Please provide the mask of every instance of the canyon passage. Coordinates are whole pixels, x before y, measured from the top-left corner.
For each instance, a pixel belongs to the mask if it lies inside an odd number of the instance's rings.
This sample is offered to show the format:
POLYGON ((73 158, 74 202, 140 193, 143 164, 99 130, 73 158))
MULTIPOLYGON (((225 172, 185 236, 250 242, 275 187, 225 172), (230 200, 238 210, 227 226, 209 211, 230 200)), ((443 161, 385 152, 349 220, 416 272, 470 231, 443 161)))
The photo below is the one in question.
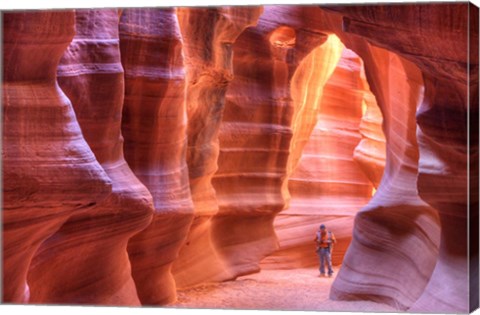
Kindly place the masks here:
POLYGON ((389 5, 296 5, 4 11, 3 16, 2 146, 3 206, 2 215, 3 303, 120 306, 197 307, 255 309, 444 312, 465 313, 478 305, 478 280, 468 274, 478 272, 478 239, 469 239, 468 231, 478 231, 478 8, 468 2, 389 5), (314 238, 321 223, 334 233, 337 241, 332 252, 334 278, 320 278, 314 238))

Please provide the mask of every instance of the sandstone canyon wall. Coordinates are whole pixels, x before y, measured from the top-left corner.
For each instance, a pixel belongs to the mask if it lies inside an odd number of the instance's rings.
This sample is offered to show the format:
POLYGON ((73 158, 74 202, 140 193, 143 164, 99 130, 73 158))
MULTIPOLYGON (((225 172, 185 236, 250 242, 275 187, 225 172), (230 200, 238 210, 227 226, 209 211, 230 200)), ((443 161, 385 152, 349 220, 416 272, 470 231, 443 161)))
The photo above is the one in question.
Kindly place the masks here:
MULTIPOLYGON (((400 310, 460 312, 468 311, 469 230, 479 229, 467 219, 478 219, 478 135, 472 132, 478 129, 478 9, 468 4, 412 5, 393 6, 297 6, 112 9, 4 13, 2 104, 3 108, 3 302, 114 305, 164 305, 176 300, 176 289, 209 282, 224 281, 265 268, 293 268, 316 264, 312 238, 319 223, 325 222, 339 238, 333 262, 342 264, 329 296, 337 300, 372 300, 391 305, 400 310)), ((470 246, 473 261, 478 258, 474 241, 470 246)))
POLYGON ((219 212, 212 222, 216 241, 222 249, 221 253, 230 263, 240 269, 240 273, 248 273, 259 270, 259 261, 277 248, 277 241, 272 221, 279 212, 287 207, 290 199, 287 187, 291 147, 296 139, 296 135, 309 127, 295 124, 295 118, 302 115, 297 113, 302 110, 306 116, 312 112, 307 108, 302 108, 299 101, 295 102, 295 96, 290 87, 290 82, 302 60, 315 48, 323 43, 325 47, 318 52, 318 59, 325 61, 322 73, 317 79, 316 83, 322 86, 332 73, 338 59, 339 41, 331 40, 324 34, 300 27, 301 22, 281 7, 265 7, 256 26, 245 30, 235 43, 233 49, 234 78, 227 91, 225 110, 219 134, 220 144, 219 168, 213 179, 219 203, 219 212))
POLYGON ((57 69, 59 85, 71 101, 84 138, 112 183, 112 193, 103 201, 90 211, 74 215, 52 236, 43 243, 32 262, 28 279, 31 289, 31 303, 99 304, 104 305, 140 305, 130 270, 130 262, 126 249, 129 239, 136 233, 142 230, 151 222, 152 202, 150 193, 133 174, 123 157, 123 140, 120 131, 124 93, 123 69, 121 65, 118 32, 118 14, 116 9, 109 10, 76 10, 75 15, 76 35, 64 54, 57 69))
POLYGON ((185 244, 174 266, 175 279, 180 287, 187 287, 207 281, 218 281, 235 278, 238 272, 219 252, 219 245, 214 242, 219 240, 213 235, 212 218, 218 213, 218 204, 215 190, 212 184, 212 178, 217 170, 217 161, 219 152, 218 133, 225 104, 225 93, 229 84, 233 77, 232 58, 232 45, 244 29, 255 24, 262 9, 258 7, 226 7, 224 8, 180 8, 178 14, 180 27, 185 44, 185 59, 187 75, 186 82, 187 86, 186 97, 188 122, 187 135, 188 139, 187 158, 191 193, 194 206, 194 219, 185 244))
POLYGON ((125 9, 121 14, 119 27, 121 56, 125 71, 125 98, 122 123, 122 131, 125 137, 125 157, 135 173, 152 194, 155 209, 151 225, 130 240, 128 250, 132 264, 133 277, 137 285, 139 297, 143 305, 158 305, 174 301, 176 297, 176 286, 171 269, 181 247, 184 243, 193 217, 193 205, 190 194, 188 172, 186 161, 187 129, 185 94, 185 79, 184 60, 182 52, 183 44, 175 9, 125 9))
POLYGON ((72 215, 86 215, 112 191, 112 182, 96 159, 89 146, 84 139, 70 101, 59 87, 56 76, 57 66, 64 52, 75 34, 75 16, 73 11, 39 12, 12 12, 4 15, 2 104, 3 108, 3 148, 2 152, 3 166, 3 208, 2 212, 3 266, 3 302, 27 303, 31 292, 27 283, 27 274, 32 258, 41 244, 56 233, 72 215))
POLYGON ((370 297, 396 306, 412 304, 422 291, 435 263, 437 253, 439 229, 434 211, 420 199, 416 188, 418 149, 415 137, 415 115, 417 107, 423 96, 423 89, 420 71, 412 64, 389 52, 375 47, 369 47, 369 54, 373 55, 374 64, 369 64, 370 60, 364 58, 368 71, 373 72, 371 81, 375 87, 374 91, 383 114, 386 143, 386 163, 383 177, 375 194, 369 204, 357 214, 352 243, 347 253, 340 272, 332 290, 333 295, 338 297, 369 293, 370 297), (402 267, 402 273, 396 273, 397 268, 395 262, 400 254, 407 251, 412 247, 421 249, 422 255, 410 257, 411 262, 402 267), (374 265, 378 282, 373 282, 366 275, 370 272, 374 265), (352 274, 363 274, 355 284, 351 283, 352 274), (407 236, 405 229, 410 231, 407 236), (342 292, 342 288, 349 288, 342 292))
MULTIPOLYGON (((439 242, 439 252, 433 273, 426 272, 421 278, 424 285, 410 291, 411 296, 401 302, 396 296, 394 304, 400 303, 399 307, 417 311, 425 311, 435 303, 441 310, 466 312, 469 308, 468 301, 468 283, 467 226, 469 213, 474 219, 478 214, 478 189, 473 192, 467 189, 468 176, 475 187, 478 182, 478 142, 468 143, 468 115, 478 116, 478 92, 471 95, 471 99, 467 99, 467 90, 471 88, 478 91, 478 56, 468 59, 469 48, 478 46, 478 27, 473 30, 473 37, 469 38, 465 32, 471 23, 478 26, 478 9, 468 4, 440 5, 430 9, 423 5, 358 7, 338 7, 332 9, 345 16, 343 23, 345 31, 367 39, 372 43, 408 59, 422 71, 424 97, 416 100, 418 108, 416 112, 417 134, 410 134, 414 151, 409 150, 410 162, 406 165, 411 171, 413 166, 419 170, 414 173, 402 171, 398 175, 410 173, 411 181, 417 188, 419 197, 435 210, 434 215, 441 219, 437 224, 429 212, 416 208, 417 227, 422 227, 424 235, 434 242, 429 248, 434 249, 439 242), (436 240, 434 229, 441 233, 440 240, 436 240), (475 38, 470 47, 468 40, 475 38), (469 18, 469 6, 472 11, 469 18), (447 282, 451 285, 440 285, 447 282)), ((381 91, 385 76, 376 78, 372 67, 367 75, 379 103, 394 99, 381 91)), ((367 235, 367 221, 361 222, 369 215, 364 211, 357 217, 353 240, 362 243, 367 235)), ((341 296, 344 287, 353 288, 351 280, 359 271, 350 272, 343 268, 349 280, 343 283, 342 273, 333 288, 333 296, 341 296)), ((396 126, 384 126, 387 139, 387 151, 389 141, 387 132, 393 135, 396 126)), ((406 74, 409 78, 413 73, 407 62, 401 61, 406 74)), ((431 259, 437 255, 423 255, 424 262, 416 263, 432 265, 431 259)), ((358 257, 347 257, 344 265, 358 263, 358 257)), ((392 198, 401 186, 396 185, 385 196, 392 198)), ((366 250, 359 250, 355 244, 348 250, 353 256, 356 251, 366 253, 366 250)), ((369 69, 368 56, 359 53, 369 69)), ((374 231, 386 222, 368 226, 374 231)), ((409 79, 411 92, 416 80, 409 79)), ((362 295, 362 289, 357 288, 354 295, 362 295)), ((389 117, 380 103, 385 120, 389 117)), ((389 157, 387 152, 387 170, 389 160, 394 160, 395 156, 389 157)), ((381 60, 374 51, 373 60, 381 60)), ((387 186, 382 181, 379 190, 387 186)), ((374 205, 378 199, 374 198, 370 205, 374 205)), ((398 71, 392 66, 392 75, 398 71)), ((405 278, 400 281, 405 288, 405 278)), ((397 114, 392 122, 396 125, 397 114)), ((422 246, 428 246, 425 239, 422 246)), ((395 87, 387 88, 393 92, 395 87)), ((409 212, 404 210, 402 216, 409 212)), ((383 196, 377 192, 376 196, 383 196)))
MULTIPOLYGON (((332 261, 334 265, 340 265, 351 238, 354 218, 359 209, 368 203, 373 191, 373 185, 366 176, 362 171, 354 159, 358 154, 362 132, 370 136, 365 136, 363 142, 369 141, 373 144, 362 143, 363 150, 369 154, 376 152, 380 179, 383 173, 383 165, 385 161, 385 140, 381 129, 382 117, 375 100, 369 89, 363 74, 363 65, 360 58, 350 50, 342 49, 342 55, 332 75, 323 88, 317 83, 315 70, 321 68, 324 61, 317 56, 315 51, 304 61, 303 66, 308 73, 309 83, 292 81, 292 86, 301 85, 305 86, 300 97, 305 105, 313 109, 311 116, 315 117, 316 125, 309 137, 298 164, 289 179, 289 191, 292 196, 289 208, 278 214, 275 221, 275 228, 280 244, 280 250, 263 261, 262 266, 266 268, 282 268, 289 269, 308 266, 318 266, 318 257, 314 252, 316 244, 312 241, 320 223, 324 223, 335 234, 337 241, 333 251, 332 261), (372 147, 378 148, 375 152, 372 147)), ((376 165, 367 160, 363 165, 376 165)))

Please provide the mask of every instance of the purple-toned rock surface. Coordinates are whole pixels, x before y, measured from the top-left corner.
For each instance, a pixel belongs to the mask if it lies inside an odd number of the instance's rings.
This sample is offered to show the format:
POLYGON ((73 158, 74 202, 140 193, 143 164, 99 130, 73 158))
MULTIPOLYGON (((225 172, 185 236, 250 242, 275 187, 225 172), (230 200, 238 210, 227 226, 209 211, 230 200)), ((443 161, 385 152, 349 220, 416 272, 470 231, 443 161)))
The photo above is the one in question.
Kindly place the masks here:
POLYGON ((140 305, 130 269, 130 263, 127 252, 127 244, 130 237, 142 230, 150 223, 153 207, 150 193, 137 179, 127 165, 123 157, 123 139, 120 132, 124 91, 124 75, 120 60, 118 29, 118 13, 116 9, 75 10, 75 22, 76 35, 60 61, 58 68, 58 77, 59 85, 71 101, 84 136, 95 156, 112 182, 112 194, 90 211, 72 216, 61 228, 58 232, 44 242, 33 260, 28 279, 31 286, 31 303, 51 303, 102 305, 140 305))
MULTIPOLYGON (((418 311, 434 310, 449 312, 468 312, 468 271, 467 236, 468 217, 478 218, 478 189, 470 192, 467 188, 468 177, 474 186, 478 186, 478 162, 468 166, 469 162, 478 161, 478 141, 468 146, 468 115, 478 116, 478 92, 467 98, 469 88, 478 91, 478 55, 469 51, 468 41, 472 39, 470 47, 478 51, 478 17, 478 9, 469 4, 445 4, 435 5, 419 4, 399 6, 336 7, 332 9, 344 15, 344 30, 399 55, 401 63, 395 62, 403 68, 411 88, 416 81, 425 96, 416 100, 416 134, 412 134, 410 143, 418 147, 410 157, 418 169, 411 183, 416 185, 419 198, 430 205, 440 220, 436 228, 440 234, 438 258, 433 273, 427 272, 415 282, 427 284, 410 291, 411 296, 397 307, 418 311), (400 58, 404 58, 411 61, 422 73, 422 80, 411 80, 414 68, 400 58), (466 32, 471 22, 473 36, 469 38, 466 32), (476 57, 468 59, 469 54, 476 57)), ((390 84, 390 93, 398 89, 401 81, 388 83, 385 79, 395 75, 395 67, 391 67, 389 77, 381 73, 375 74, 374 68, 369 63, 381 66, 381 59, 375 52, 370 63, 365 55, 360 54, 365 62, 370 85, 386 118, 386 114, 381 103, 395 99, 381 92, 381 86, 390 84)), ((391 126, 384 126, 387 139, 387 151, 389 146, 388 134, 400 134, 397 122, 399 117, 396 113, 391 126)), ((348 283, 334 283, 334 292, 343 291, 342 287, 352 287, 351 280, 356 271, 348 275, 348 283)), ((384 193, 389 199, 403 191, 396 185, 384 193)), ((356 221, 357 234, 368 227, 361 223, 364 213, 356 221)), ((414 128, 412 121, 414 117, 410 115, 407 132, 411 133, 414 128)), ((387 166, 399 155, 387 154, 387 166)), ((402 225, 388 218, 395 229, 401 229, 402 225)), ((390 177, 385 178, 380 185, 378 195, 390 177)), ((345 264, 353 264, 353 258, 346 257, 345 264)), ((419 250, 421 257, 427 258, 424 250, 419 250)), ((401 169, 397 176, 407 173, 401 169)), ((408 162, 407 167, 411 170, 413 165, 408 162)), ((376 226, 386 226, 384 221, 376 226)), ((429 249, 435 249, 435 241, 429 249)), ((407 255, 417 259, 419 255, 407 255)), ((404 207, 402 217, 407 212, 404 207)), ((377 265, 376 270, 383 269, 377 265)), ((356 290, 355 295, 362 294, 356 290)), ((375 225, 367 224, 374 229, 375 225)))
POLYGON ((8 12, 3 15, 3 76, 2 89, 3 123, 2 161, 3 191, 2 229, 3 253, 3 301, 13 303, 28 303, 30 292, 27 282, 27 274, 32 258, 42 242, 55 233, 72 215, 88 213, 112 191, 111 181, 96 159, 83 137, 70 101, 58 85, 56 76, 57 64, 75 34, 75 17, 73 11, 8 12))

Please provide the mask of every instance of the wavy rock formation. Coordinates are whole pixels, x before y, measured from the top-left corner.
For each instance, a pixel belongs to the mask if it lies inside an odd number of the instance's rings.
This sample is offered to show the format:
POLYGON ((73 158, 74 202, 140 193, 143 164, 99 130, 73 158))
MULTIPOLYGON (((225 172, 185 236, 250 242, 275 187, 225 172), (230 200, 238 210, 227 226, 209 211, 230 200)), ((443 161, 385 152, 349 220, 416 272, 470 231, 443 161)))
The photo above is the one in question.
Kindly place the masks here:
POLYGON ((369 84, 376 87, 374 91, 383 114, 387 158, 383 178, 373 198, 368 205, 361 210, 356 217, 352 243, 346 255, 340 272, 331 291, 334 298, 356 298, 363 296, 403 309, 409 307, 421 294, 432 272, 438 252, 438 220, 433 209, 420 199, 415 185, 417 176, 418 162, 418 148, 415 136, 416 127, 414 118, 417 107, 423 97, 422 79, 419 71, 414 65, 387 51, 369 46, 369 52, 377 64, 371 64, 369 60, 365 60, 367 73, 373 74, 369 84), (417 248, 423 255, 404 256, 412 248, 417 248), (375 281, 367 275, 375 268, 375 281), (402 265, 402 273, 398 272, 398 262, 402 265))
MULTIPOLYGON (((362 66, 360 58, 348 49, 343 49, 342 56, 335 70, 323 89, 319 89, 316 73, 311 73, 323 66, 325 61, 316 57, 314 52, 310 59, 305 59, 303 65, 310 78, 307 84, 303 83, 302 97, 305 101, 305 106, 313 109, 311 116, 315 117, 318 121, 301 155, 299 163, 289 179, 289 190, 292 197, 289 208, 278 214, 275 221, 275 228, 280 244, 280 249, 262 262, 262 267, 274 269, 290 269, 318 265, 318 259, 314 251, 316 246, 312 241, 320 223, 324 223, 336 235, 337 243, 333 251, 332 260, 334 265, 340 264, 351 239, 354 215, 369 201, 372 191, 372 184, 354 160, 354 153, 361 137, 359 126, 366 119, 363 115, 365 99, 370 97, 371 93, 365 89, 368 84, 361 78, 362 66)), ((385 162, 385 152, 379 152, 380 158, 385 162)), ((382 134, 377 124, 376 134, 382 134)), ((377 105, 373 99, 372 107, 377 105)))
POLYGON ((432 302, 439 310, 447 312, 469 312, 478 304, 478 280, 473 280, 478 273, 478 178, 479 174, 478 163, 478 106, 479 102, 478 59, 479 22, 478 9, 469 3, 445 8, 438 13, 449 19, 441 28, 427 27, 434 39, 446 38, 450 50, 447 55, 451 63, 451 69, 445 69, 444 54, 440 55, 438 50, 431 49, 427 59, 422 54, 416 61, 420 66, 423 62, 429 70, 424 70, 425 84, 425 98, 417 113, 417 122, 419 129, 417 135, 420 146, 418 188, 421 197, 439 211, 442 230, 439 259, 434 272, 423 295, 412 307, 411 311, 424 311, 431 308, 432 302), (454 35, 470 27, 470 37, 454 35), (465 63, 467 53, 469 63, 465 63), (450 286, 442 285, 449 282, 450 286), (430 68, 431 63, 436 67, 430 68))
MULTIPOLYGON (((398 57, 401 62, 378 56, 379 48, 375 49, 371 58, 361 54, 366 64, 369 82, 383 112, 386 123, 384 127, 387 139, 387 172, 375 196, 393 199, 397 196, 406 199, 409 194, 401 188, 407 184, 406 175, 418 166, 417 174, 409 182, 418 186, 418 195, 436 210, 433 214, 440 216, 441 225, 426 216, 431 223, 423 227, 431 226, 430 231, 437 229, 441 231, 440 250, 433 275, 425 268, 421 277, 417 277, 415 291, 410 287, 409 278, 401 277, 401 290, 409 293, 402 298, 395 297, 393 302, 399 308, 409 308, 414 311, 425 311, 429 310, 466 312, 468 308, 467 238, 466 231, 468 214, 467 165, 467 107, 467 53, 468 4, 450 4, 433 6, 417 5, 398 6, 338 7, 333 9, 347 16, 344 22, 344 30, 365 38, 374 44, 388 49, 412 61, 422 72, 425 89, 424 98, 417 98, 414 81, 421 83, 419 79, 411 80, 415 72, 411 64, 398 57), (412 133, 415 128, 412 114, 406 119, 408 128, 401 128, 401 116, 390 106, 392 115, 390 119, 385 104, 398 98, 393 93, 400 88, 400 81, 410 86, 403 86, 413 93, 408 98, 419 105, 416 122, 418 126, 417 134, 418 146, 412 133), (398 148, 408 153, 408 169, 392 169, 393 161, 399 157, 398 148), (401 129, 414 141, 392 141, 391 136, 401 136, 401 129), (390 74, 381 71, 374 72, 374 63, 379 71, 389 59, 390 74), (389 189, 392 178, 402 179, 402 185, 397 184, 389 189), (394 80, 403 71, 408 79, 394 80), (450 283, 449 287, 441 284, 450 283)), ((416 236, 402 221, 386 218, 374 224, 371 207, 380 203, 378 198, 374 198, 369 208, 357 218, 354 239, 368 247, 379 247, 368 239, 368 232, 379 234, 378 227, 391 225, 388 232, 405 230, 416 236)), ((356 253, 367 253, 366 247, 362 250, 355 245, 351 249, 352 256, 345 259, 344 272, 334 285, 333 296, 338 297, 355 286, 350 282, 361 274, 356 253)), ((409 260, 422 258, 429 265, 434 254, 419 250, 423 255, 410 255, 406 247, 402 252, 409 260)), ((478 191, 470 195, 471 206, 478 201, 478 191)), ((406 218, 411 209, 403 208, 397 212, 406 218)), ((471 149, 472 157, 475 161, 478 148, 476 143, 471 149)), ((478 70, 478 60, 472 59, 470 67, 478 70)), ((350 290, 357 297, 362 294, 363 289, 350 290)), ((432 237, 430 252, 436 247, 437 241, 432 237)), ((477 78, 472 78, 472 86, 478 86, 477 78)), ((473 21, 478 24, 478 9, 473 21)), ((376 270, 381 270, 385 267, 381 264, 376 266, 376 270)), ((474 116, 478 108, 470 108, 474 116)), ((390 275, 399 271, 391 269, 390 275)), ((472 177, 475 182, 478 174, 472 177)), ((479 98, 477 93, 472 99, 479 98)), ((406 100, 400 103, 410 103, 406 100)))
MULTIPOLYGON (((447 312, 470 312, 478 303, 478 279, 473 278, 478 274, 478 236, 479 208, 478 197, 478 106, 479 102, 478 65, 478 9, 470 5, 470 41, 467 45, 467 38, 454 36, 455 31, 449 31, 449 41, 457 54, 455 59, 457 67, 463 68, 465 72, 457 78, 453 72, 439 78, 435 72, 425 72, 425 82, 426 96, 417 114, 417 121, 419 128, 418 136, 420 147, 420 153, 418 185, 420 196, 439 211, 442 227, 440 254, 435 270, 425 292, 410 310, 415 311, 423 311, 431 308, 433 302, 437 309, 447 312), (470 64, 464 65, 465 51, 470 54, 469 58, 470 64), (452 283, 447 288, 443 283, 452 283), (465 49, 468 44, 470 49, 465 49)), ((468 15, 466 6, 460 6, 447 12, 448 16, 455 17, 468 15)), ((443 67, 442 57, 435 61, 437 68, 443 67)), ((463 30, 467 25, 462 20, 456 29, 463 30)), ((438 39, 443 31, 434 29, 438 39)))
MULTIPOLYGON (((317 78, 316 84, 322 86, 331 74, 339 57, 341 43, 313 29, 303 29, 297 17, 283 7, 270 6, 265 8, 256 26, 245 30, 234 45, 234 56, 233 63, 235 76, 227 91, 225 111, 220 131, 220 144, 219 169, 213 179, 219 203, 219 212, 213 219, 213 230, 215 242, 222 256, 243 275, 259 270, 259 261, 278 248, 272 221, 277 214, 288 206, 289 198, 287 183, 291 146, 297 134, 309 127, 300 125, 304 121, 298 116, 312 114, 311 109, 298 98, 299 91, 289 86, 301 62, 316 46, 325 45, 314 55, 325 62, 322 73, 317 78)), ((308 81, 308 73, 304 73, 297 81, 300 89, 301 82, 308 81)))
POLYGON ((137 286, 138 295, 143 305, 156 305, 171 302, 176 299, 176 290, 175 281, 171 273, 172 263, 178 256, 179 249, 183 245, 191 223, 193 213, 185 154, 186 146, 185 76, 182 52, 182 40, 179 30, 175 9, 154 9, 125 9, 121 15, 119 29, 122 61, 125 71, 125 96, 122 129, 125 139, 125 157, 137 177, 147 186, 153 197, 155 209, 151 226, 130 240, 128 250, 132 266, 132 274, 137 286))
POLYGON ((375 95, 371 92, 365 74, 363 66, 360 75, 363 92, 362 109, 363 113, 359 128, 362 138, 359 144, 355 148, 353 157, 355 162, 358 163, 363 172, 368 178, 373 185, 375 189, 372 193, 373 194, 379 186, 384 172, 386 156, 386 139, 382 129, 383 121, 382 113, 376 101, 375 95))
MULTIPOLYGON (((417 183, 420 195, 423 199, 436 208, 440 215, 442 233, 439 258, 434 272, 424 293, 411 309, 413 311, 425 311, 430 309, 435 302, 435 308, 445 312, 466 312, 470 310, 468 297, 469 293, 469 277, 474 275, 469 272, 468 238, 475 235, 475 231, 469 235, 468 225, 470 220, 478 221, 478 188, 474 191, 468 188, 469 177, 473 178, 472 183, 478 178, 478 145, 478 141, 473 141, 469 151, 467 139, 468 135, 467 118, 468 105, 467 95, 468 85, 448 78, 444 79, 425 74, 425 85, 426 93, 425 98, 417 114, 417 121, 419 128, 417 135, 420 146, 419 174, 417 183), (470 215, 470 210, 477 211, 477 214, 470 215)), ((478 108, 471 111, 471 115, 478 115, 478 108)), ((478 91, 473 104, 478 105, 478 91)), ((476 293, 470 291, 470 297, 476 293)))
POLYGON ((83 137, 70 101, 58 86, 56 76, 57 64, 74 35, 74 11, 7 12, 3 16, 3 73, 2 92, 3 116, 3 205, 2 217, 3 263, 3 302, 24 303, 29 301, 29 288, 26 281, 31 259, 42 242, 52 235, 74 214, 89 213, 95 205, 100 203, 112 190, 110 179, 99 164, 83 137))
POLYGON ((191 193, 195 209, 195 216, 187 240, 174 267, 175 278, 179 286, 184 287, 207 281, 217 281, 234 278, 238 272, 230 269, 217 251, 217 235, 212 236, 211 218, 218 213, 218 205, 215 192, 211 182, 212 176, 216 171, 219 151, 218 132, 225 103, 225 93, 233 76, 232 59, 232 45, 245 28, 255 24, 261 11, 260 7, 223 7, 219 8, 179 8, 178 13, 181 30, 185 45, 184 50, 186 59, 187 83, 188 142, 187 157, 191 193))
POLYGON ((129 238, 146 227, 150 223, 153 207, 150 193, 137 179, 127 165, 123 157, 123 139, 120 132, 124 89, 123 69, 121 65, 118 34, 118 13, 116 9, 108 10, 76 10, 75 15, 76 35, 60 61, 58 68, 58 77, 59 85, 72 102, 79 123, 86 140, 99 162, 112 182, 112 194, 90 211, 72 216, 54 235, 44 242, 34 257, 28 278, 31 285, 31 303, 56 303, 102 305, 140 305, 130 269, 130 263, 127 252, 127 245, 129 238))

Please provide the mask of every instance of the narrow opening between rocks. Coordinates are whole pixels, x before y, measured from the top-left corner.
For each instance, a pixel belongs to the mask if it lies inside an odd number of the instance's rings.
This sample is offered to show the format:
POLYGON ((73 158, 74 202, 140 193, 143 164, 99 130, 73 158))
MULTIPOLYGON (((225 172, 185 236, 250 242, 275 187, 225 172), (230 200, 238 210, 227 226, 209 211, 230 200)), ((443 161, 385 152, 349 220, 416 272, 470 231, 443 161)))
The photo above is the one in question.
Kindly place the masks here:
POLYGON ((325 224, 328 230, 333 232, 337 240, 332 256, 333 265, 338 269, 350 242, 355 214, 369 202, 380 182, 385 164, 385 137, 382 130, 382 114, 370 89, 366 80, 362 60, 351 50, 342 47, 337 66, 324 86, 319 86, 315 71, 324 67, 325 60, 317 59, 321 46, 313 51, 302 63, 297 71, 311 71, 308 75, 294 76, 292 86, 304 86, 305 88, 297 94, 306 106, 314 109, 308 114, 316 116, 316 122, 302 151, 301 156, 289 179, 288 186, 291 197, 289 207, 278 214, 274 223, 279 242, 280 249, 261 263, 265 269, 286 269, 318 267, 318 258, 315 254, 315 244, 313 240, 320 224, 325 224))
MULTIPOLYGON (((327 42, 330 47, 318 46, 301 63, 291 80, 290 89, 296 113, 292 127, 293 135, 290 165, 292 169, 288 182, 289 199, 287 207, 276 216, 274 226, 278 239, 279 249, 261 261, 260 272, 237 278, 236 281, 204 285, 178 292, 178 301, 174 306, 255 309, 306 310, 334 310, 337 302, 329 300, 329 292, 351 240, 355 215, 373 196, 380 182, 385 164, 385 137, 382 130, 382 114, 366 80, 363 63, 360 57, 345 47, 335 35, 329 35, 333 38, 327 42), (319 261, 314 240, 316 231, 321 223, 334 233, 337 241, 332 252, 334 277, 319 277, 319 261), (329 74, 328 67, 333 67, 329 74)), ((279 28, 270 37, 271 42, 292 33, 286 28, 279 28)), ((379 306, 366 301, 362 307, 371 310, 379 306)))

